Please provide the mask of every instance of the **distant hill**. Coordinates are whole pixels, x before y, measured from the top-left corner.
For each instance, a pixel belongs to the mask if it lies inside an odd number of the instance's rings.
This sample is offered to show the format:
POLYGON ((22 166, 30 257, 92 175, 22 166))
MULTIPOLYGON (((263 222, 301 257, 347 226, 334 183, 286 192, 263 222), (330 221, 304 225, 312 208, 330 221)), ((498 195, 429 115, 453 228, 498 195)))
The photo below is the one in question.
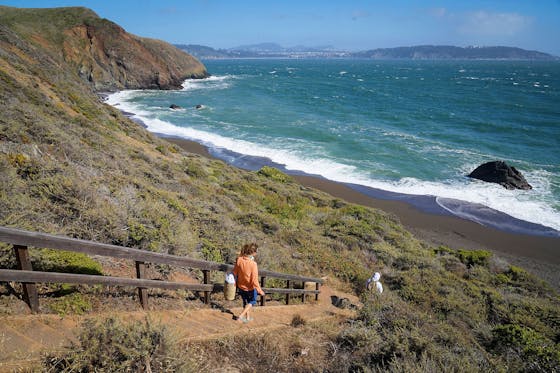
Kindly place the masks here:
POLYGON ((177 47, 199 58, 213 59, 226 58, 360 58, 383 59, 404 59, 431 60, 476 59, 511 60, 559 60, 559 57, 536 51, 525 50, 520 48, 499 46, 483 47, 429 46, 431 45, 377 49, 357 52, 337 51, 331 46, 320 46, 316 47, 296 46, 287 48, 275 43, 263 43, 251 45, 244 45, 227 49, 215 49, 207 46, 178 44, 177 47))
POLYGON ((352 53, 351 52, 350 57, 380 59, 483 59, 523 60, 557 60, 557 57, 542 52, 525 50, 520 48, 499 46, 483 47, 468 47, 444 46, 434 46, 426 45, 424 46, 418 46, 378 49, 352 53))
POLYGON ((242 51, 248 51, 257 53, 266 52, 271 53, 277 53, 282 52, 286 49, 280 45, 276 43, 266 42, 268 43, 262 43, 250 45, 244 45, 231 48, 231 50, 242 51))
POLYGON ((326 58, 333 57, 343 57, 348 52, 339 52, 334 50, 332 46, 321 46, 311 47, 300 45, 289 47, 284 47, 276 43, 259 43, 261 44, 244 45, 226 49, 215 49, 207 46, 195 45, 175 44, 176 47, 198 58, 208 59, 231 58, 289 58, 318 57, 326 58))
POLYGON ((175 44, 175 48, 176 47, 192 55, 197 58, 232 58, 231 54, 227 50, 219 49, 215 49, 211 47, 201 45, 191 44, 175 44))

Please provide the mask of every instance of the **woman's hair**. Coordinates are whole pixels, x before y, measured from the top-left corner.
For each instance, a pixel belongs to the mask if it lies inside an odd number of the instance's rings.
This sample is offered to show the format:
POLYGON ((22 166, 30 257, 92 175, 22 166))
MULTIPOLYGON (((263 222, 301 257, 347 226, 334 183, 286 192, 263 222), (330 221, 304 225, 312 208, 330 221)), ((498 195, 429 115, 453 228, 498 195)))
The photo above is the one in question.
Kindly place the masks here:
POLYGON ((248 256, 252 254, 257 252, 258 247, 256 243, 252 243, 248 244, 244 244, 240 252, 240 256, 248 256))

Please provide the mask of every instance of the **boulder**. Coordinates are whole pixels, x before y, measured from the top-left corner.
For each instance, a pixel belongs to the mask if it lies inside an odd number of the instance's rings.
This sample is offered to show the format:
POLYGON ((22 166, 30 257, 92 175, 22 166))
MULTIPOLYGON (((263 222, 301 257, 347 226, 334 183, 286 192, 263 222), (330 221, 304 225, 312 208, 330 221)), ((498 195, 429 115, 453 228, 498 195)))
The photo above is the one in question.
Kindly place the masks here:
POLYGON ((178 105, 174 104, 172 104, 168 107, 175 110, 177 109, 181 109, 182 107, 178 105))
POLYGON ((519 189, 528 190, 533 188, 526 180, 522 174, 514 167, 508 165, 502 161, 493 161, 482 164, 469 174, 468 177, 499 184, 508 189, 519 189))

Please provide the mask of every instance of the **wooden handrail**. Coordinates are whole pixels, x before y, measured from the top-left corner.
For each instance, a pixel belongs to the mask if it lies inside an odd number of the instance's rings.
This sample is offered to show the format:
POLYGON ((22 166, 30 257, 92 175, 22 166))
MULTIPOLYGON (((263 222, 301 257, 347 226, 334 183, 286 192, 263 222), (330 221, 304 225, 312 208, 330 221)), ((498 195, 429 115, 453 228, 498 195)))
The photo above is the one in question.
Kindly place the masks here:
MULTIPOLYGON (((23 283, 24 298, 33 312, 39 312, 39 303, 35 283, 55 283, 98 284, 114 286, 129 286, 138 287, 139 297, 142 307, 147 308, 147 288, 158 288, 174 290, 181 289, 204 292, 204 302, 209 304, 210 292, 224 287, 219 284, 210 284, 209 275, 210 270, 226 272, 233 270, 233 265, 188 258, 84 240, 6 227, 0 227, 0 241, 13 245, 18 264, 18 270, 0 269, 0 281, 13 281, 23 283), (28 252, 28 246, 39 248, 45 248, 83 253, 131 260, 135 261, 137 278, 127 278, 93 275, 33 271, 31 265, 28 252), (145 262, 200 269, 204 275, 204 284, 197 284, 144 279, 145 262)), ((286 294, 286 303, 289 304, 289 294, 300 294, 304 301, 306 295, 314 295, 317 301, 323 279, 288 274, 265 270, 259 270, 263 292, 270 294, 286 294), (267 277, 277 278, 287 280, 287 289, 264 287, 267 277), (290 288, 290 281, 312 282, 316 284, 316 290, 296 289, 290 288)), ((261 296, 261 305, 265 305, 265 297, 261 296)))
POLYGON ((141 287, 158 288, 172 290, 176 290, 183 289, 197 291, 213 291, 213 284, 198 284, 175 282, 164 281, 144 279, 126 278, 96 275, 74 274, 68 273, 48 272, 17 270, 8 270, 2 269, 0 272, 0 281, 30 282, 43 283, 61 283, 84 284, 96 285, 97 284, 112 286, 124 286, 141 287))
MULTIPOLYGON (((137 261, 148 262, 193 268, 204 270, 210 270, 227 272, 233 270, 233 265, 189 258, 159 253, 113 245, 54 235, 5 227, 0 227, 0 242, 24 246, 32 246, 38 248, 43 248, 58 249, 94 255, 106 256, 137 261)), ((282 279, 308 282, 323 283, 322 279, 289 274, 265 270, 259 270, 259 276, 272 277, 282 279)))
MULTIPOLYGON (((147 287, 171 290, 185 289, 195 291, 210 291, 219 290, 221 286, 214 284, 203 284, 176 282, 142 279, 117 277, 97 275, 74 274, 68 273, 16 270, 0 269, 0 281, 4 281, 44 283, 64 283, 81 284, 117 286, 147 287)), ((270 294, 317 294, 321 291, 300 289, 263 288, 264 292, 270 294)))

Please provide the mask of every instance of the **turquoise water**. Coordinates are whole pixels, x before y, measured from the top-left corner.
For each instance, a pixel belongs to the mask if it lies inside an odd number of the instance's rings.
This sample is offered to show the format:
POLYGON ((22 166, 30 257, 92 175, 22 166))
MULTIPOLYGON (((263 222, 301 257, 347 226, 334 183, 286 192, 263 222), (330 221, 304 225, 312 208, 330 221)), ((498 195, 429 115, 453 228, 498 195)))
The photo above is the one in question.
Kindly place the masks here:
POLYGON ((135 114, 153 132, 192 139, 208 145, 214 154, 234 163, 242 155, 268 159, 288 170, 320 175, 329 179, 406 195, 434 196, 435 203, 448 212, 478 221, 482 224, 494 219, 489 211, 499 211, 515 218, 560 230, 560 63, 491 61, 397 61, 341 60, 217 60, 204 62, 212 78, 186 82, 181 91, 123 91, 108 97, 110 103, 135 114), (496 159, 504 160, 519 169, 535 189, 528 191, 509 191, 499 186, 472 180, 464 176, 481 163, 496 159), (181 110, 169 110, 170 103, 182 106, 181 110), (203 104, 203 109, 194 109, 196 104, 203 104))

